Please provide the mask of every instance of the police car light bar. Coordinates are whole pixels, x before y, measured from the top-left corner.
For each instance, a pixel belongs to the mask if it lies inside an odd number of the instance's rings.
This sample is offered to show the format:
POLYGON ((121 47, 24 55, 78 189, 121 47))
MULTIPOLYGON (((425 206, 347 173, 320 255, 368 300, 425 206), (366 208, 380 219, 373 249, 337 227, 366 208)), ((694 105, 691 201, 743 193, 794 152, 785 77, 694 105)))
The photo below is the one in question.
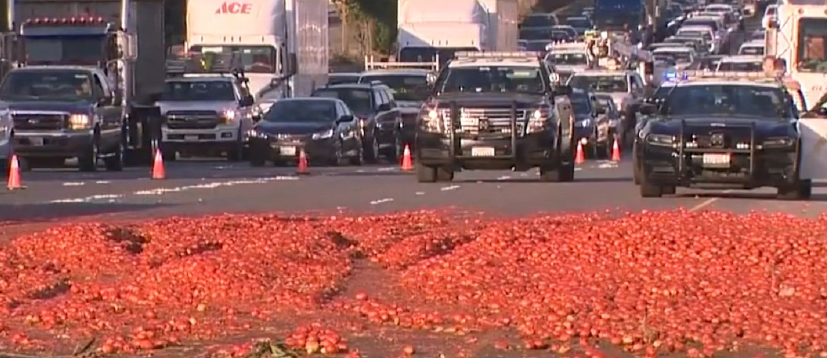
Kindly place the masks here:
POLYGON ((773 75, 763 72, 741 72, 731 71, 733 72, 722 71, 694 70, 696 71, 671 72, 673 71, 666 72, 663 76, 665 81, 669 82, 686 81, 694 79, 726 79, 733 80, 746 79, 757 80, 778 81, 782 80, 783 75, 773 75))
POLYGON ((525 58, 529 59, 542 57, 542 52, 526 51, 482 51, 478 52, 474 51, 461 51, 455 53, 455 58, 472 59, 501 58, 525 58))
POLYGON ((105 22, 104 17, 87 16, 89 17, 72 17, 50 18, 46 17, 42 18, 30 18, 26 20, 24 24, 29 25, 41 25, 45 26, 54 25, 65 25, 69 24, 76 25, 81 25, 104 24, 105 22))

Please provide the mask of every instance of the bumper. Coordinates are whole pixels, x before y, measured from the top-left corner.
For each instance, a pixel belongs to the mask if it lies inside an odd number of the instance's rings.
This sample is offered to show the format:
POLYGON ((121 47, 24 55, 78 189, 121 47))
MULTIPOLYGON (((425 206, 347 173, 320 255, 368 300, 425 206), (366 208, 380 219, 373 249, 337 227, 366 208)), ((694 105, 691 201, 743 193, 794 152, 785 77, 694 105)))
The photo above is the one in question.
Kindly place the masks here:
POLYGON ((335 159, 335 138, 315 140, 311 140, 284 142, 273 140, 258 138, 251 138, 249 142, 250 154, 253 157, 264 157, 264 159, 274 161, 288 161, 297 159, 301 150, 304 150, 306 157, 309 161, 325 161, 335 159))
POLYGON ((172 143, 178 145, 195 145, 213 143, 234 143, 244 139, 243 134, 239 129, 239 126, 220 125, 215 128, 209 129, 170 129, 166 126, 162 127, 162 139, 164 143, 172 143))
POLYGON ((649 145, 644 148, 640 161, 643 175, 649 182, 659 185, 682 186, 688 187, 709 184, 728 186, 748 189, 765 186, 780 187, 795 183, 798 163, 796 153, 792 150, 772 150, 756 151, 751 154, 749 150, 711 151, 685 151, 682 155, 672 148, 665 148, 649 145), (729 164, 718 160, 704 163, 704 154, 711 154, 716 155, 723 154, 729 156, 729 164))
POLYGON ((16 154, 27 157, 39 157, 70 158, 79 156, 85 151, 89 149, 93 142, 93 135, 91 131, 87 130, 76 131, 74 130, 50 131, 35 131, 17 130, 13 140, 13 144, 16 154))
POLYGON ((448 135, 426 132, 420 132, 416 134, 414 149, 417 160, 427 166, 443 166, 460 167, 466 169, 526 169, 539 166, 556 165, 560 160, 559 153, 553 133, 549 131, 529 134, 518 138, 513 138, 509 135, 467 137, 457 136, 452 140, 448 135))

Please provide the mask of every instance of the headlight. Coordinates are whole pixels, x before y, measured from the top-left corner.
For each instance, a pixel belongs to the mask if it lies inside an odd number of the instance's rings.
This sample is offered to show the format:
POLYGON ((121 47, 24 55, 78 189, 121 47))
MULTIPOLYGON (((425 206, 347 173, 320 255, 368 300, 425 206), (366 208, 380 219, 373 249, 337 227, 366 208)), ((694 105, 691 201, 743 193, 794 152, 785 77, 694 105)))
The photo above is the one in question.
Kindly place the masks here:
POLYGON ((225 123, 235 120, 236 116, 236 111, 232 109, 228 109, 228 110, 223 111, 221 115, 222 121, 225 123))
POLYGON ((795 143, 794 139, 787 137, 773 137, 765 139, 762 143, 763 147, 790 147, 795 143))
POLYGON ((264 133, 255 128, 253 128, 247 131, 247 136, 250 138, 267 138, 267 134, 264 133))
POLYGON ((429 132, 435 132, 437 133, 442 132, 441 116, 437 108, 425 108, 420 114, 421 121, 423 130, 429 132))
POLYGON ((527 131, 528 133, 539 132, 545 129, 547 126, 551 111, 549 107, 544 106, 531 112, 528 120, 527 131))
POLYGON ((86 129, 91 128, 92 121, 92 117, 88 115, 84 114, 73 114, 69 116, 69 127, 72 129, 86 129))
POLYGON ((325 139, 330 138, 332 137, 334 132, 333 129, 330 129, 323 132, 318 133, 314 133, 312 136, 313 139, 325 139))
POLYGON ((653 134, 649 134, 646 138, 647 143, 654 145, 667 146, 672 146, 674 143, 676 138, 671 135, 653 134))
POLYGON ((575 122, 575 126, 579 127, 584 128, 588 127, 592 125, 592 120, 590 119, 580 119, 582 120, 578 120, 575 122))

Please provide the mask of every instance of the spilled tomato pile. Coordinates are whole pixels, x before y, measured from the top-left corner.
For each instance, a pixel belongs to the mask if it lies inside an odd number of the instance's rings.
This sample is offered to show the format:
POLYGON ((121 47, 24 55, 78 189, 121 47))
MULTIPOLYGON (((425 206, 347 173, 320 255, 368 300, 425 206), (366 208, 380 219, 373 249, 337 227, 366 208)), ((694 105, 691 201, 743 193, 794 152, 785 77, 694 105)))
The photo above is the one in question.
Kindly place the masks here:
MULTIPOLYGON (((72 350, 81 342, 91 342, 88 349, 103 355, 165 350, 206 341, 229 345, 215 351, 226 356, 244 356, 262 347, 262 336, 269 337, 267 349, 312 354, 361 356, 356 339, 391 331, 420 332, 453 337, 458 351, 469 356, 486 348, 519 351, 542 349, 566 355, 596 358, 616 355, 622 350, 649 357, 683 351, 691 357, 708 357, 720 351, 750 352, 757 347, 777 348, 789 358, 827 355, 827 220, 758 213, 745 215, 675 211, 632 214, 582 214, 513 219, 425 211, 376 216, 294 217, 267 215, 229 215, 198 218, 174 218, 128 225, 71 224, 16 238, 0 247, 0 348, 15 351, 72 350)), ((412 356, 431 353, 410 334, 411 340, 393 342, 382 355, 412 356)))

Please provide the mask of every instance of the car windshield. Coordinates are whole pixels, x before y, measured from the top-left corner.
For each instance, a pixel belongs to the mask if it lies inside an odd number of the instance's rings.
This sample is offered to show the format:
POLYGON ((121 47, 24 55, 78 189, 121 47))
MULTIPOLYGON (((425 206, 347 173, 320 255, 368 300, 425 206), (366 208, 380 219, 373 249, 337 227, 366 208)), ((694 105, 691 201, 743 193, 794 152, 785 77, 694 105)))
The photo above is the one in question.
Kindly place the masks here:
POLYGON ((579 76, 575 75, 570 80, 569 85, 574 88, 581 88, 599 92, 626 92, 628 88, 626 76, 622 75, 590 76, 579 76))
POLYGON ((161 101, 231 101, 235 100, 235 94, 233 84, 228 81, 194 81, 188 80, 176 81, 167 81, 161 97, 161 101))
POLYGON ((580 17, 578 18, 570 18, 566 20, 566 24, 575 28, 589 28, 591 27, 591 23, 588 19, 580 17))
POLYGON ((739 54, 744 55, 763 55, 764 53, 764 47, 762 46, 745 46, 740 49, 739 54))
POLYGON ((686 26, 706 26, 711 27, 713 31, 717 31, 717 22, 713 20, 691 19, 686 21, 685 21, 683 25, 686 26))
POLYGON ((477 67, 451 67, 441 74, 436 87, 439 92, 447 93, 452 92, 511 92, 534 93, 544 93, 546 89, 546 80, 540 67, 534 66, 481 66, 477 67))
POLYGON ((224 55, 231 57, 234 63, 233 66, 238 66, 243 67, 243 70, 248 73, 274 73, 277 66, 276 61, 276 49, 272 46, 266 45, 244 46, 225 46, 194 46, 189 50, 193 53, 206 55, 209 54, 221 56, 224 55))
POLYGON ((736 85, 697 85, 681 86, 674 89, 669 96, 666 105, 669 115, 678 116, 705 115, 719 115, 724 116, 743 115, 774 119, 782 117, 787 118, 792 115, 791 110, 791 104, 787 102, 784 91, 778 88, 741 84, 736 85))
POLYGON ((312 95, 314 97, 337 98, 345 102, 351 111, 359 115, 367 115, 373 113, 372 91, 368 89, 336 88, 328 88, 315 91, 312 95))
POLYGON ((552 30, 549 28, 524 28, 519 30, 519 38, 523 40, 549 40, 552 34, 552 30))
POLYGON ((548 27, 552 26, 557 25, 555 20, 553 17, 545 15, 530 15, 526 17, 522 23, 522 27, 526 28, 535 27, 548 27))
POLYGON ((7 75, 0 88, 0 100, 12 101, 17 100, 65 100, 69 101, 90 100, 94 97, 92 75, 87 71, 65 70, 23 70, 19 71, 13 71, 7 75))
POLYGON ((421 75, 366 75, 361 77, 359 82, 364 83, 369 83, 373 81, 378 81, 388 86, 391 90, 396 101, 424 101, 430 93, 426 74, 421 75))
POLYGON ((657 100, 660 99, 664 99, 669 95, 670 91, 674 89, 674 86, 668 85, 664 86, 659 86, 656 90, 653 95, 653 98, 657 100))
POLYGON ((687 51, 658 51, 656 56, 668 56, 674 59, 678 63, 688 63, 692 62, 691 52, 687 51))
POLYGON ((356 74, 348 74, 344 75, 338 74, 330 74, 328 78, 328 84, 331 85, 339 84, 354 83, 358 83, 360 76, 356 74))
POLYGON ((762 72, 763 70, 762 61, 756 61, 754 62, 723 62, 719 63, 717 70, 725 72, 762 72))
POLYGON ((295 100, 287 99, 278 101, 273 104, 265 115, 264 120, 268 122, 332 122, 336 116, 335 101, 329 100, 297 99, 295 100))
POLYGON ((603 96, 596 96, 596 99, 599 105, 604 107, 608 110, 610 108, 612 108, 614 103, 612 98, 611 97, 603 96))
POLYGON ((800 71, 807 72, 827 73, 827 19, 819 18, 803 18, 799 20, 798 41, 795 43, 797 55, 797 67, 800 71))
POLYGON ((104 58, 104 44, 106 37, 96 35, 94 36, 71 36, 27 37, 25 43, 26 63, 32 65, 43 65, 60 63, 65 64, 87 65, 96 64, 104 58))
POLYGON ((562 65, 585 65, 587 62, 587 58, 585 53, 550 53, 546 58, 547 61, 553 64, 562 65))

